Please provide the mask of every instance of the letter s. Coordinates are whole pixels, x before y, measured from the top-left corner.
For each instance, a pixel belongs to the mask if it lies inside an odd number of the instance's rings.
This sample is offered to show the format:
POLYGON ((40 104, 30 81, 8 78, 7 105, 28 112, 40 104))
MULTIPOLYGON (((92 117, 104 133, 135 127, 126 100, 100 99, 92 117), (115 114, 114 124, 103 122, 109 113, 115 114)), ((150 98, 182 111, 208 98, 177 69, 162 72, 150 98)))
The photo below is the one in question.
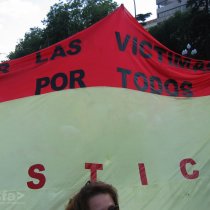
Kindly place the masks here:
POLYGON ((41 164, 34 164, 36 165, 32 165, 29 169, 28 172, 29 176, 35 179, 37 179, 40 181, 36 184, 32 181, 27 182, 27 186, 31 189, 38 189, 42 188, 45 184, 46 183, 46 179, 44 175, 44 174, 36 172, 35 171, 36 169, 40 171, 45 171, 45 169, 43 165, 41 164))

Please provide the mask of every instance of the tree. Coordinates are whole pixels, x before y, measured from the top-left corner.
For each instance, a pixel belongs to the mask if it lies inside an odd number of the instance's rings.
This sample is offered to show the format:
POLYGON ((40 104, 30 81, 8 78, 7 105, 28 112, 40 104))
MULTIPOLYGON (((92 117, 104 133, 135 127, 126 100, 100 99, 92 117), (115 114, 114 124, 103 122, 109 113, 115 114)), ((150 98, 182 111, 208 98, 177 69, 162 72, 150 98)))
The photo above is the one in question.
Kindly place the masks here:
POLYGON ((33 27, 35 28, 30 28, 30 31, 26 33, 25 34, 24 38, 19 40, 19 43, 16 45, 15 50, 14 52, 10 52, 10 53, 8 56, 9 59, 12 59, 24 56, 25 55, 32 53, 32 52, 40 50, 44 44, 43 41, 43 30, 37 27, 33 27))
POLYGON ((136 17, 137 21, 138 21, 143 25, 147 24, 145 23, 146 19, 150 17, 152 14, 153 13, 146 13, 144 14, 140 14, 136 15, 136 17))
POLYGON ((209 25, 210 19, 210 14, 205 13, 201 11, 197 11, 196 13, 187 12, 183 13, 176 13, 174 17, 172 17, 160 24, 150 29, 150 33, 159 41, 170 49, 180 54, 185 47, 189 42, 193 47, 197 49, 198 53, 196 54, 195 58, 205 60, 210 60, 210 56, 209 52, 210 46, 210 29, 209 25))
POLYGON ((209 13, 210 0, 188 0, 187 3, 187 7, 190 8, 188 7, 192 8, 192 11, 195 12, 199 11, 199 10, 203 11, 202 10, 206 12, 207 13, 209 13))
POLYGON ((188 28, 188 24, 190 20, 189 16, 186 14, 182 14, 179 12, 180 13, 176 13, 174 17, 172 17, 165 21, 150 29, 149 32, 159 41, 170 49, 178 53, 182 51, 184 46, 186 45, 185 43, 190 41, 190 37, 188 28))
POLYGON ((106 16, 115 9, 117 8, 117 3, 112 0, 68 0, 64 1, 60 1, 52 6, 46 17, 42 22, 46 28, 42 29, 38 28, 33 28, 25 34, 24 38, 20 40, 16 46, 15 51, 10 53, 8 57, 10 59, 18 58, 46 47, 64 39, 90 26, 106 16))

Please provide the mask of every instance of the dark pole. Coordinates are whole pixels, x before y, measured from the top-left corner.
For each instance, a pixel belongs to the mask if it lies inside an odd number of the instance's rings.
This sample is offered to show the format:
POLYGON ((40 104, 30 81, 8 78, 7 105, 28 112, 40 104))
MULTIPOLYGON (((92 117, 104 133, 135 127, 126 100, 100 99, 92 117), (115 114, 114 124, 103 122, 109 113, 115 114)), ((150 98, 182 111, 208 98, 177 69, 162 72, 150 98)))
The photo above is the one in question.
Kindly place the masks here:
POLYGON ((135 0, 133 0, 134 4, 134 7, 135 17, 136 19, 136 4, 135 0))

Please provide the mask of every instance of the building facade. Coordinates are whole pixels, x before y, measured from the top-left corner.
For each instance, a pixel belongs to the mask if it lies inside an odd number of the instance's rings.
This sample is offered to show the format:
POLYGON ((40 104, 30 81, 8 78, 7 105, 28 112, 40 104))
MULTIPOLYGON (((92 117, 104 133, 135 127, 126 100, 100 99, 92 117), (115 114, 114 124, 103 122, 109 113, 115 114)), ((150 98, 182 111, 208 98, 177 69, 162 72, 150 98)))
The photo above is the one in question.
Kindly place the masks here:
POLYGON ((187 0, 156 0, 157 10, 157 23, 159 23, 167 19, 172 16, 177 12, 180 11, 180 12, 184 12, 186 9, 187 0))
POLYGON ((157 15, 157 19, 154 19, 146 22, 146 24, 144 27, 144 28, 149 29, 149 28, 154 26, 164 21, 172 16, 177 12, 179 11, 182 12, 186 11, 187 0, 156 0, 157 10, 156 9, 157 15))

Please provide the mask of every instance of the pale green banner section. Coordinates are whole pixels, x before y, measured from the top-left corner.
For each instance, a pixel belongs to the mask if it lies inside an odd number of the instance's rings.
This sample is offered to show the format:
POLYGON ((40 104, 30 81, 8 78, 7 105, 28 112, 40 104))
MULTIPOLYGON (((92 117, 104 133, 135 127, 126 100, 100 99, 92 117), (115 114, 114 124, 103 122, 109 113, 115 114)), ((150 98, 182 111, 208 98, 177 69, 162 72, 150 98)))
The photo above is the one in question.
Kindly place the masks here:
POLYGON ((88 88, 86 89, 69 90, 16 100, 0 104, 0 125, 1 129, 0 138, 1 143, 0 150, 0 209, 9 210, 63 210, 70 197, 90 179, 90 170, 85 168, 85 163, 97 163, 103 165, 103 170, 97 170, 97 179, 113 184, 119 191, 120 210, 209 210, 210 201, 210 97, 181 99, 156 95, 124 89, 104 88, 88 88), (139 164, 144 164, 147 181, 140 179, 139 164), (35 169, 28 173, 30 167, 38 164, 42 166, 44 170, 35 169), (28 186, 39 186, 41 180, 45 179, 39 189, 32 189, 28 186), (192 162, 185 162, 186 158, 192 162), (182 162, 182 171, 179 167, 182 162))

